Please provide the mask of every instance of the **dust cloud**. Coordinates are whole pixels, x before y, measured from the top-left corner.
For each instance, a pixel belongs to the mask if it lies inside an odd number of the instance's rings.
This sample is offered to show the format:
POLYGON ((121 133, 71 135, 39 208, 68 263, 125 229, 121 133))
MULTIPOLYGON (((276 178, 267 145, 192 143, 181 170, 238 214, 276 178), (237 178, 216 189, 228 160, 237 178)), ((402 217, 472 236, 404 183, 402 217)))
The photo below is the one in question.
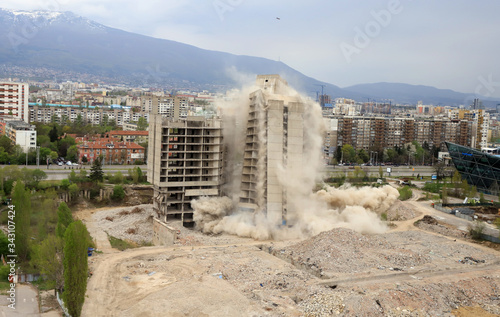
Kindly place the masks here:
MULTIPOLYGON (((256 86, 248 86, 237 91, 232 91, 228 98, 219 102, 217 106, 222 114, 224 127, 224 140, 228 150, 226 158, 226 183, 222 190, 227 197, 209 198, 204 197, 191 202, 194 212, 194 220, 198 229, 205 233, 217 234, 225 233, 262 240, 282 240, 309 237, 337 227, 344 227, 363 233, 381 233, 387 230, 385 223, 380 220, 379 214, 388 209, 397 199, 399 195, 398 191, 390 186, 375 188, 368 187, 358 188, 347 186, 335 188, 324 185, 322 189, 313 194, 314 187, 322 181, 322 147, 325 128, 319 104, 303 97, 293 89, 286 87, 280 92, 288 100, 300 100, 305 106, 303 117, 304 127, 304 148, 301 166, 276 166, 278 180, 288 194, 286 224, 280 225, 270 221, 266 216, 264 191, 265 159, 265 145, 259 148, 258 170, 256 192, 259 209, 254 212, 242 211, 238 206, 241 184, 242 166, 249 106, 249 94, 260 89, 256 86)), ((257 106, 264 110, 266 100, 274 96, 268 91, 256 94, 257 106)), ((261 145, 266 143, 265 129, 261 129, 258 138, 261 145)))

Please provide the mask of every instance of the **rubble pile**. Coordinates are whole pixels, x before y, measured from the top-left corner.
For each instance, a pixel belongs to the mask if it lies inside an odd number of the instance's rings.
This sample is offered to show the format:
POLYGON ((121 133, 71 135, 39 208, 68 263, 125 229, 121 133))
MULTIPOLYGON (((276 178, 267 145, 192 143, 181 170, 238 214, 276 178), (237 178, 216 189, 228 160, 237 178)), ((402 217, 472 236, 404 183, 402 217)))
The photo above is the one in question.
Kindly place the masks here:
POLYGON ((386 212, 388 221, 403 221, 412 219, 418 216, 420 213, 414 210, 413 206, 404 203, 404 202, 397 200, 386 212))
POLYGON ((346 228, 336 228, 284 249, 271 249, 270 253, 282 258, 287 258, 298 267, 305 267, 317 272, 319 277, 329 277, 333 274, 342 273, 356 273, 373 271, 377 269, 402 270, 423 265, 430 262, 430 256, 414 251, 409 247, 395 245, 383 235, 364 235, 346 228))
POLYGON ((153 233, 152 219, 153 215, 152 205, 149 204, 145 205, 124 208, 122 207, 98 211, 92 215, 99 227, 109 235, 119 239, 132 241, 138 244, 150 243, 152 241, 153 233))

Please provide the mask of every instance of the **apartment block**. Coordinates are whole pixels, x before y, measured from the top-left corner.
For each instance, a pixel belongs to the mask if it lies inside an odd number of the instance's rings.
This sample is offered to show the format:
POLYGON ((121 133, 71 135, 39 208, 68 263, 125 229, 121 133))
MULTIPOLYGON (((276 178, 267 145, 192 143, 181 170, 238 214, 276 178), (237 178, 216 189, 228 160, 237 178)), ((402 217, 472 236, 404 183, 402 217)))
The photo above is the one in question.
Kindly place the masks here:
POLYGON ((193 226, 193 211, 191 207, 191 200, 205 196, 213 197, 221 195, 221 188, 224 183, 223 171, 224 161, 224 149, 222 131, 222 123, 220 119, 206 119, 202 117, 189 117, 185 119, 164 117, 155 113, 151 118, 149 130, 148 165, 148 180, 154 187, 154 193, 153 208, 158 218, 164 222, 177 219, 182 221, 184 226, 193 226))
POLYGON ((251 211, 264 212, 270 222, 279 225, 287 219, 289 195, 284 184, 279 179, 279 171, 286 173, 303 167, 304 126, 303 121, 304 105, 300 97, 288 95, 288 83, 278 75, 258 75, 257 84, 258 90, 250 94, 250 104, 244 154, 240 200, 240 209, 251 211))
POLYGON ((29 84, 25 83, 4 82, 0 82, 0 116, 10 116, 13 118, 29 123, 29 110, 28 106, 29 96, 29 84))
POLYGON ((443 146, 445 141, 453 142, 465 146, 474 146, 485 143, 488 136, 487 132, 489 128, 488 118, 485 114, 484 116, 470 116, 471 120, 466 119, 458 120, 451 120, 447 118, 402 118, 384 117, 344 116, 334 116, 338 121, 338 127, 337 146, 341 147, 346 144, 350 144, 357 150, 371 151, 386 148, 400 147, 408 143, 415 141, 422 145, 426 144, 430 147, 438 147, 443 146), (482 140, 479 144, 476 140, 482 140))
POLYGON ((36 148, 37 133, 34 125, 31 125, 23 121, 5 121, 5 135, 9 137, 15 144, 20 146, 25 152, 32 148, 36 148))

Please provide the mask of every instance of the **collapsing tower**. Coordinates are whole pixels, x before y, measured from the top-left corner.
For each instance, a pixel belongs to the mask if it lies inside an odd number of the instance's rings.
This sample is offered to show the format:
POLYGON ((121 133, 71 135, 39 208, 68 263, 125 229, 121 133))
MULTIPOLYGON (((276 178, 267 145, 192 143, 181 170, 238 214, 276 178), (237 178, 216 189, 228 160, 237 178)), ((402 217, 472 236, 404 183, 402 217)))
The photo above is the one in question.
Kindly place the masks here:
POLYGON ((250 105, 245 145, 240 200, 240 209, 245 211, 262 212, 266 214, 269 222, 277 225, 284 224, 287 220, 287 213, 291 212, 289 203, 291 199, 286 180, 303 166, 304 123, 303 125, 304 104, 298 95, 289 88, 287 82, 278 75, 258 75, 257 80, 258 90, 250 94, 250 105))

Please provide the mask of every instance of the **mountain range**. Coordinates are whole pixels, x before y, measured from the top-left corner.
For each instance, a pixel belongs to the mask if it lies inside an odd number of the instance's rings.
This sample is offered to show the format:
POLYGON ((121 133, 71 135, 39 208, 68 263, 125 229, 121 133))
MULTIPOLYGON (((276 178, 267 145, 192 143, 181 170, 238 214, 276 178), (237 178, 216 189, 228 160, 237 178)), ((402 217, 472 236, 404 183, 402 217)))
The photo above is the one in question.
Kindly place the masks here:
POLYGON ((23 67, 40 67, 57 70, 91 74, 108 78, 118 78, 129 83, 147 86, 170 86, 214 87, 231 88, 239 85, 240 73, 250 77, 259 74, 279 74, 288 81, 291 86, 304 93, 311 95, 321 91, 323 84, 324 92, 334 98, 343 97, 362 101, 373 100, 380 101, 389 99, 393 102, 414 104, 421 99, 424 103, 454 105, 471 104, 470 95, 431 87, 389 83, 363 84, 343 88, 311 78, 281 62, 258 57, 238 55, 204 49, 174 41, 150 37, 108 27, 70 12, 0 10, 0 65, 23 67))

